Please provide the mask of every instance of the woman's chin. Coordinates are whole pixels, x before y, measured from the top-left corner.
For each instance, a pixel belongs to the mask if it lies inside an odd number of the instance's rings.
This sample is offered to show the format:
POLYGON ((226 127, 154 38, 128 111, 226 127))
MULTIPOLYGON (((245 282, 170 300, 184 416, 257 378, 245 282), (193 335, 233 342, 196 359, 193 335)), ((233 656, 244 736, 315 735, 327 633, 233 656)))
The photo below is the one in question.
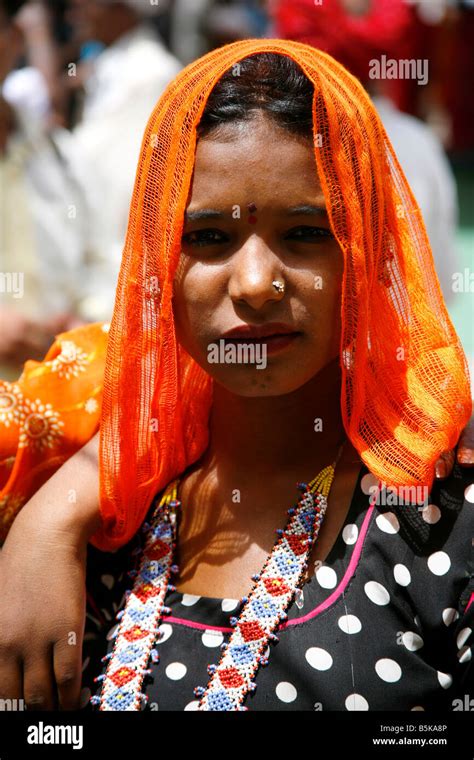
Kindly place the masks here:
POLYGON ((210 373, 214 380, 232 394, 244 397, 268 397, 285 395, 296 391, 312 378, 303 373, 298 374, 290 364, 284 367, 276 368, 268 368, 261 370, 249 367, 234 369, 227 372, 215 373, 210 373))

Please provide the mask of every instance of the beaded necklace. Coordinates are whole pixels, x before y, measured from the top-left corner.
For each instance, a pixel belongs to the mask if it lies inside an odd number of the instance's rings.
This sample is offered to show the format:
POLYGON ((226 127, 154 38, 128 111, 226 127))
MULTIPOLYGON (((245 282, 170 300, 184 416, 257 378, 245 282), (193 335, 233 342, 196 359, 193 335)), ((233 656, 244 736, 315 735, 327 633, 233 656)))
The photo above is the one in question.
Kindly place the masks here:
MULTIPOLYGON (((302 494, 296 505, 287 511, 289 517, 285 528, 276 530, 278 538, 260 573, 251 577, 254 582, 251 592, 240 600, 242 607, 239 617, 231 616, 229 622, 234 629, 228 642, 221 645, 222 654, 218 665, 208 665, 210 677, 207 687, 197 686, 193 694, 200 699, 197 709, 207 711, 240 711, 250 709, 242 705, 248 693, 256 689, 255 674, 259 667, 268 665, 268 659, 262 655, 270 641, 277 642, 279 638, 274 632, 287 617, 287 610, 305 574, 310 553, 318 535, 326 511, 328 495, 334 478, 335 468, 344 447, 341 443, 335 462, 325 468, 309 483, 296 483, 297 488, 302 494)), ((135 578, 133 589, 126 592, 125 607, 116 615, 120 622, 112 652, 101 659, 107 663, 106 672, 93 680, 102 683, 101 694, 92 696, 89 701, 103 711, 139 711, 149 699, 142 691, 144 676, 152 673, 148 662, 159 663, 159 654, 156 646, 162 617, 171 614, 171 609, 164 604, 167 592, 176 590, 169 578, 180 571, 173 561, 177 537, 178 511, 182 505, 178 497, 179 478, 169 484, 151 518, 141 529, 147 534, 139 569, 128 574, 135 578)))

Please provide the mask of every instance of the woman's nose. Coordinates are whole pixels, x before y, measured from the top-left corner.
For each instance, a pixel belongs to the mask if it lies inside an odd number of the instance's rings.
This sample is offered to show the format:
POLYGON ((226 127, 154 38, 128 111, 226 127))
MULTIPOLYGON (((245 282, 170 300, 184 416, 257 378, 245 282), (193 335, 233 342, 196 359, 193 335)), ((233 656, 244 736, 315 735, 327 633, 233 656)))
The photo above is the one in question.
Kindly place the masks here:
POLYGON ((232 256, 232 269, 229 281, 229 294, 234 302, 245 302, 254 309, 260 309, 269 300, 281 301, 282 294, 278 292, 272 284, 275 279, 282 280, 281 263, 279 259, 262 238, 254 234, 248 238, 242 248, 232 256))

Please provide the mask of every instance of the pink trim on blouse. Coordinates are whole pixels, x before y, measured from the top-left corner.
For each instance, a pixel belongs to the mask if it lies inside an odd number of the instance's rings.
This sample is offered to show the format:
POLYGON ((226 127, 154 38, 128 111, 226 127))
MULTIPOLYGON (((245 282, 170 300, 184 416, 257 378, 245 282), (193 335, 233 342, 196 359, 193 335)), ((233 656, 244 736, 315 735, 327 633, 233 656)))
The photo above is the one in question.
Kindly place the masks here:
POLYGON ((474 603, 474 590, 471 595, 469 600, 465 609, 465 611, 466 613, 470 606, 470 605, 474 603))
MULTIPOLYGON (((381 489, 381 482, 379 481, 376 492, 371 496, 369 508, 363 522, 359 536, 354 548, 351 559, 343 578, 332 594, 315 608, 304 616, 289 620, 278 627, 277 632, 285 629, 293 625, 297 625, 305 622, 319 615, 338 600, 340 596, 345 590, 357 567, 365 540, 368 528, 375 505, 377 496, 381 489)), ((162 623, 173 623, 204 631, 218 631, 223 633, 232 632, 235 628, 214 626, 170 616, 162 617, 162 623)), ((474 600, 474 592, 469 603, 469 604, 474 600)))

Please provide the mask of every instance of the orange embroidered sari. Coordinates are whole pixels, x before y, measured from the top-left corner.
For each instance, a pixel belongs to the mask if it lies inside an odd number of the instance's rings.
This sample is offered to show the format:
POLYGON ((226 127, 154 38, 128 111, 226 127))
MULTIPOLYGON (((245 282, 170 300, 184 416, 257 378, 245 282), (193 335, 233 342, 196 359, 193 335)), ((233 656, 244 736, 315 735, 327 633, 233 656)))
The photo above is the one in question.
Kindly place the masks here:
POLYGON ((43 361, 26 361, 21 377, 15 382, 0 381, 0 544, 4 541, 14 519, 21 508, 54 472, 95 434, 99 427, 108 325, 101 323, 89 325, 58 335, 43 361))

